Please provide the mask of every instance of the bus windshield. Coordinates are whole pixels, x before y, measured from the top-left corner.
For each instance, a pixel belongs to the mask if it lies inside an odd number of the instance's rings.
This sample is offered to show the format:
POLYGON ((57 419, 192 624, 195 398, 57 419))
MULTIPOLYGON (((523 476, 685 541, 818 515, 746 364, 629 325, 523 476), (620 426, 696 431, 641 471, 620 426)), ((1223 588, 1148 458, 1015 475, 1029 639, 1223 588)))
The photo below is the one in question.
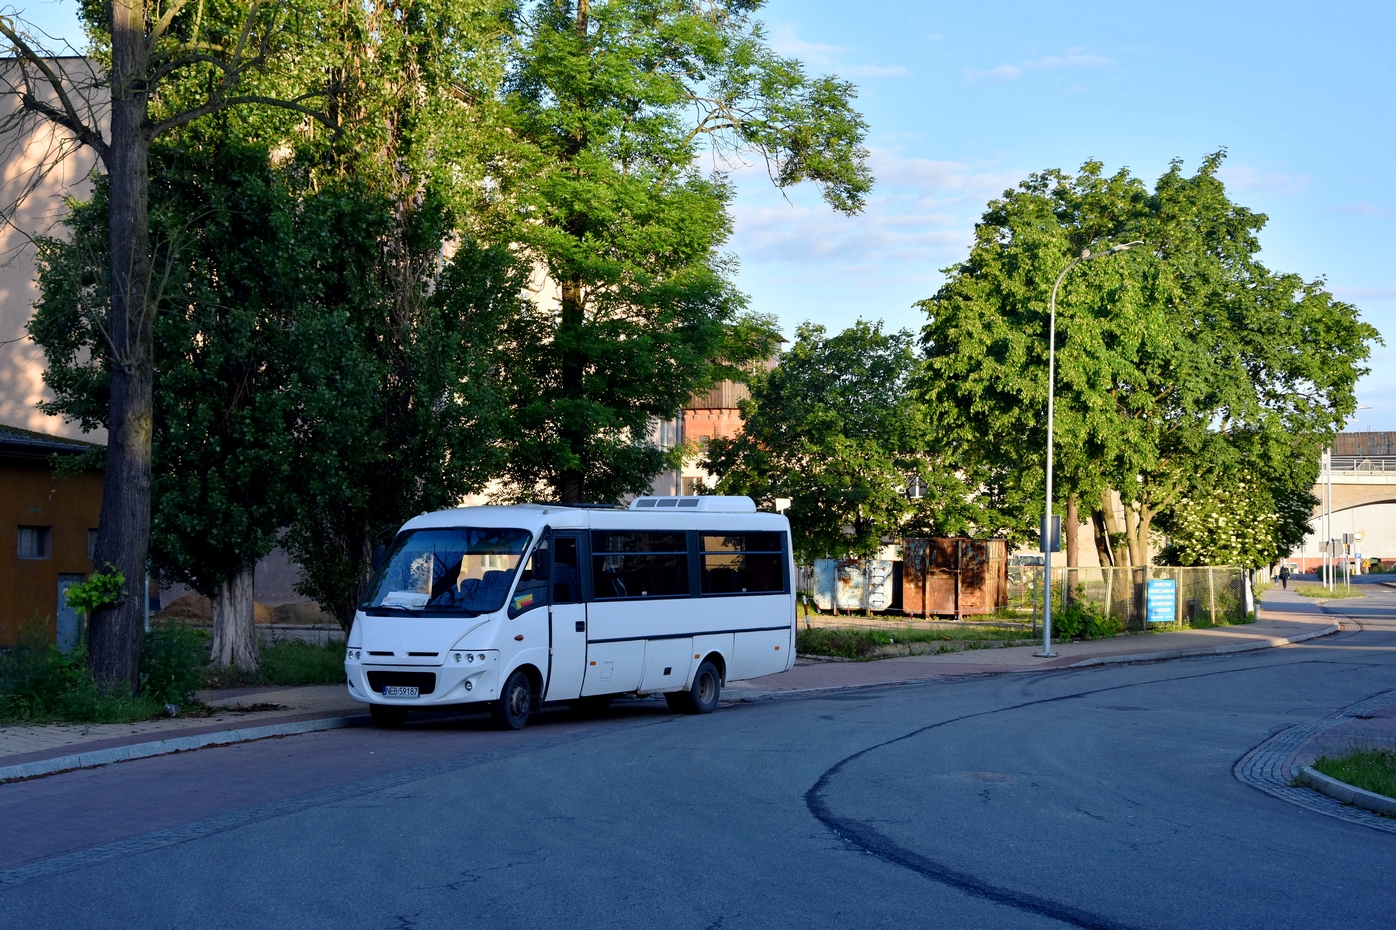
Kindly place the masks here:
POLYGON ((532 534, 522 529, 498 528, 443 528, 409 531, 396 537, 382 568, 370 584, 360 608, 371 615, 411 614, 454 614, 477 615, 501 609, 532 534))

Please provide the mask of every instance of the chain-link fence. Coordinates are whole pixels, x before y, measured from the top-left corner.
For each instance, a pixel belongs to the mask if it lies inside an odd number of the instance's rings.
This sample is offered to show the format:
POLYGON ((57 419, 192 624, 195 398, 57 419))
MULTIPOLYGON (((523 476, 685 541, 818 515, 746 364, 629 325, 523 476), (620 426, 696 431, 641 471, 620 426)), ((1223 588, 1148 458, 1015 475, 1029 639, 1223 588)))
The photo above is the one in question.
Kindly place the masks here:
MULTIPOLYGON (((1153 579, 1173 579, 1176 583, 1175 622, 1199 626, 1244 622, 1247 616, 1245 569, 1234 566, 1178 567, 1151 566, 1142 567, 1106 567, 1052 568, 1052 584, 1056 605, 1064 598, 1077 598, 1094 605, 1107 615, 1115 617, 1128 629, 1143 629, 1146 625, 1146 581, 1153 579)), ((1015 609, 1041 612, 1043 570, 1042 566, 1011 566, 1009 574, 1009 606, 1015 609)))

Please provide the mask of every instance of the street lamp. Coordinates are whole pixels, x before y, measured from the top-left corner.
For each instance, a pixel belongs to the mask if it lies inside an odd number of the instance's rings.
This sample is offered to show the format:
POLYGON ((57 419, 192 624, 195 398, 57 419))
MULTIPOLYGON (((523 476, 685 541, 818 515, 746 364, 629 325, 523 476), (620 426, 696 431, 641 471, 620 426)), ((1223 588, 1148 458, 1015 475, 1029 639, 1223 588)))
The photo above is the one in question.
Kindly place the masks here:
POLYGON ((1051 537, 1053 513, 1053 442, 1055 351, 1055 303, 1058 290, 1067 273, 1078 265, 1091 260, 1124 252, 1135 246, 1144 244, 1141 240, 1115 245, 1103 252, 1093 253, 1087 248, 1060 273, 1051 292, 1050 303, 1049 346, 1049 387, 1047 415, 1045 514, 1040 533, 1041 548, 1044 558, 1044 573, 1043 648, 1035 657, 1050 658, 1057 656, 1051 649, 1051 537))

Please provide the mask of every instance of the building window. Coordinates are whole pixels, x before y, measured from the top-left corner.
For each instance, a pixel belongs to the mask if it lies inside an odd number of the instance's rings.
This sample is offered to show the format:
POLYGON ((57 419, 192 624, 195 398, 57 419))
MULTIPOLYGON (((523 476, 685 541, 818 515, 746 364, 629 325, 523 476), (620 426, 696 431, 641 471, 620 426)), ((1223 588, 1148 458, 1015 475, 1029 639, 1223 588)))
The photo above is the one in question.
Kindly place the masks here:
POLYGON ((702 477, 683 477, 681 484, 681 496, 695 496, 701 494, 705 487, 702 477))
POLYGON ((88 559, 95 562, 95 557, 98 534, 98 529, 88 529, 87 546, 88 559))
POLYGON ((19 559, 37 560, 51 558, 51 527, 21 526, 18 529, 18 539, 17 546, 19 559))

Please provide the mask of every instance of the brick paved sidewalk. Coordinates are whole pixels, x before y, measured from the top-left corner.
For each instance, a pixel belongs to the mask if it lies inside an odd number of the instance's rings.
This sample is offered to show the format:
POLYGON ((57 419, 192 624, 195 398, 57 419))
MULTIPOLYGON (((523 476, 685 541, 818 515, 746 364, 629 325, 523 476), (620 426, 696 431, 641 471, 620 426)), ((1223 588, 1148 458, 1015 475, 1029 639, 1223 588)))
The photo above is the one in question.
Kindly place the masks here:
POLYGON ((0 766, 32 761, 41 758, 183 736, 329 717, 353 716, 365 713, 364 706, 349 699, 343 684, 289 688, 250 688, 200 692, 199 697, 205 704, 228 709, 209 717, 177 717, 122 724, 72 724, 16 725, 0 727, 0 766), (248 711, 239 709, 259 705, 276 705, 262 710, 248 711))

